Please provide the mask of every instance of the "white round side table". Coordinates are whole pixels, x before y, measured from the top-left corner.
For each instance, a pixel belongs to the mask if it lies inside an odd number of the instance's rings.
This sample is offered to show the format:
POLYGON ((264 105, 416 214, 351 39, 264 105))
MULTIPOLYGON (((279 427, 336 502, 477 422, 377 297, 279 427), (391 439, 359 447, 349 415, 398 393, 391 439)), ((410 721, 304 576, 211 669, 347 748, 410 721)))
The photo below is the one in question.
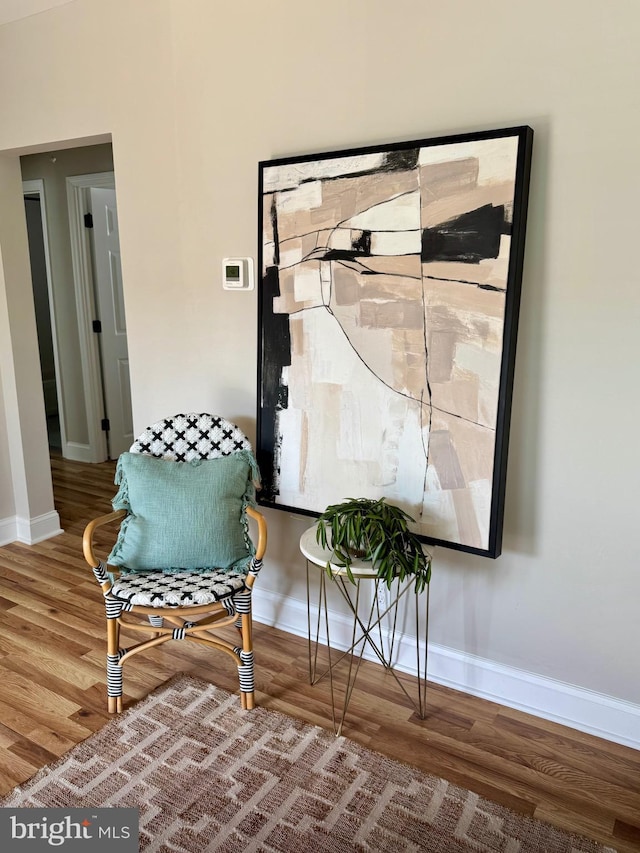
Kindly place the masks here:
POLYGON ((304 531, 300 539, 300 550, 306 561, 308 632, 309 654, 309 678, 312 685, 329 676, 333 727, 336 735, 341 734, 349 704, 365 649, 372 650, 376 658, 392 675, 420 718, 424 720, 426 709, 429 593, 429 585, 420 593, 415 593, 415 579, 395 580, 390 591, 373 569, 370 562, 358 558, 350 565, 354 583, 349 579, 345 568, 331 563, 332 551, 322 548, 316 539, 317 524, 304 531), (399 678, 395 664, 398 650, 396 634, 399 604, 411 591, 415 600, 416 649, 417 675, 412 676, 417 683, 417 702, 399 678), (353 616, 350 641, 345 648, 333 649, 331 638, 331 621, 327 600, 327 584, 334 584, 353 616), (341 704, 337 700, 337 686, 334 680, 335 666, 348 657, 347 678, 341 704), (328 656, 328 666, 322 673, 318 673, 318 649, 323 627, 328 656), (311 566, 319 570, 319 587, 317 605, 313 606, 310 579, 311 566), (373 596, 361 594, 361 581, 374 582, 373 596))

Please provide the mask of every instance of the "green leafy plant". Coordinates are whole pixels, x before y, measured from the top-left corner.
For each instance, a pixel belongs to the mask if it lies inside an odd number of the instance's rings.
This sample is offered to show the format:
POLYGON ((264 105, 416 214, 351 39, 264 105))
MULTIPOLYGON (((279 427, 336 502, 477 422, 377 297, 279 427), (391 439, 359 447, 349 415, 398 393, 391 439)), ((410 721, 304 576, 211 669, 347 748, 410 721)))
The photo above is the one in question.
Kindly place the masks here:
POLYGON ((431 580, 431 556, 424 552, 420 540, 409 528, 409 523, 415 520, 399 507, 388 503, 383 496, 379 499, 349 498, 341 503, 328 506, 318 519, 316 540, 323 548, 332 550, 331 560, 327 563, 327 571, 331 575, 331 564, 344 568, 350 581, 355 582, 351 567, 355 557, 370 561, 379 578, 390 588, 396 578, 403 580, 408 576, 415 576, 415 591, 420 593, 431 580))

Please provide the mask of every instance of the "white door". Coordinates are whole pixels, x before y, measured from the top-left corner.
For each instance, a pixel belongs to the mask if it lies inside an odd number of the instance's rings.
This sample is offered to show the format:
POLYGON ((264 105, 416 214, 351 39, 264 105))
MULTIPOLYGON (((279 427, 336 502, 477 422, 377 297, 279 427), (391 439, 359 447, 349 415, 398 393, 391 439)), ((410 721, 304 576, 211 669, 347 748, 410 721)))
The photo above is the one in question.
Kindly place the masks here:
POLYGON ((100 347, 105 406, 105 417, 108 422, 108 435, 109 457, 115 459, 133 444, 133 428, 126 327, 121 268, 116 200, 115 190, 91 187, 90 192, 93 222, 94 262, 95 269, 96 305, 101 326, 100 347))

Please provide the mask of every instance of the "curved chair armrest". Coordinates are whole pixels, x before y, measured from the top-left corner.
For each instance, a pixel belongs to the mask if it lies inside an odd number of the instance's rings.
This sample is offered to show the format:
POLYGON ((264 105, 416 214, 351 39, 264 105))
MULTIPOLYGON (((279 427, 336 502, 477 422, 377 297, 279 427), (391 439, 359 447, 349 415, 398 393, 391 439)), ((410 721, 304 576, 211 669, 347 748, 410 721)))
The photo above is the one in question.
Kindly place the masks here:
POLYGON ((264 516, 257 510, 252 507, 247 507, 247 514, 256 521, 258 528, 258 540, 256 548, 256 559, 262 559, 265 553, 267 544, 267 525, 264 516))
POLYGON ((122 518, 126 515, 126 510, 118 510, 105 515, 101 516, 88 523, 84 531, 83 538, 83 553, 86 560, 91 568, 96 568, 100 561, 96 558, 93 548, 93 536, 96 529, 101 526, 122 518))

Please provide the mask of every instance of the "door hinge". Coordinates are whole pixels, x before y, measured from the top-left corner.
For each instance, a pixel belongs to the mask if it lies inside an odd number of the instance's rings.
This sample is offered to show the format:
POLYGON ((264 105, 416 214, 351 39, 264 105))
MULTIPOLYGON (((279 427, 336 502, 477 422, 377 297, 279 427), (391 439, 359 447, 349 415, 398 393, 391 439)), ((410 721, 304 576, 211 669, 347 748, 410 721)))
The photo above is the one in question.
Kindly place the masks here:
POLYGON ((108 418, 105 418, 101 420, 101 427, 102 431, 108 432, 110 429, 110 422, 108 418))
POLYGON ((92 329, 94 333, 101 333, 102 331, 101 321, 99 320, 93 320, 92 323, 92 329))
POLYGON ((91 213, 86 213, 84 216, 84 224, 85 228, 91 229, 94 227, 93 224, 93 218, 91 213))

